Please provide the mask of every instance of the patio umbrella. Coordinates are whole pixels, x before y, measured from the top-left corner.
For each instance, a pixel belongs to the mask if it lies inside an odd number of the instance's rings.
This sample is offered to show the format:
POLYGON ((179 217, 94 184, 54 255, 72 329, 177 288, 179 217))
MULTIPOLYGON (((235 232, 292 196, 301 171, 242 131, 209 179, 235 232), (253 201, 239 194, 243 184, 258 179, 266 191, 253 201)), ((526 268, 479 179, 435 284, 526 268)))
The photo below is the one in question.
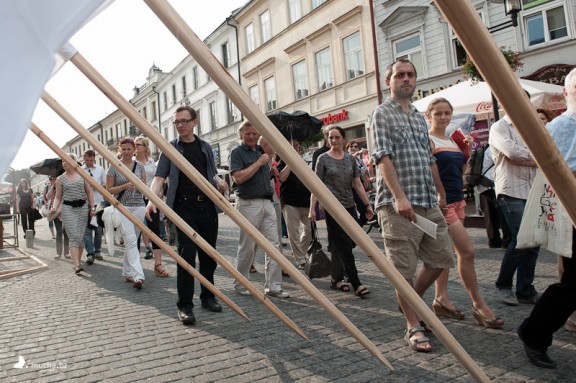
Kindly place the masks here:
POLYGON ((296 111, 291 114, 283 111, 279 111, 266 115, 287 140, 296 139, 302 142, 317 134, 320 130, 323 124, 323 122, 303 111, 296 111))
POLYGON ((41 175, 54 176, 54 177, 59 175, 64 171, 62 165, 62 160, 59 158, 52 158, 43 160, 36 164, 30 166, 30 170, 34 171, 36 174, 41 175))

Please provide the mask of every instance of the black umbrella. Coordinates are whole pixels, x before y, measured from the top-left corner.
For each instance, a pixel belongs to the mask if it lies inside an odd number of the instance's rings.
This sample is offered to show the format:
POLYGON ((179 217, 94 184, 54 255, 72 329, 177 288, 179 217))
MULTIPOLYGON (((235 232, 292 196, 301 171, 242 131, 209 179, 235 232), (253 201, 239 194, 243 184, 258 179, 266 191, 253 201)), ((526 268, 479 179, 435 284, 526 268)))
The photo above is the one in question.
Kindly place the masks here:
POLYGON ((37 175, 58 176, 64 172, 62 165, 62 160, 59 158, 51 158, 43 160, 36 164, 30 166, 30 170, 34 171, 37 175))
POLYGON ((302 142, 319 133, 323 123, 322 121, 314 117, 303 111, 296 111, 292 114, 281 111, 268 114, 267 116, 283 135, 287 140, 296 139, 302 142))

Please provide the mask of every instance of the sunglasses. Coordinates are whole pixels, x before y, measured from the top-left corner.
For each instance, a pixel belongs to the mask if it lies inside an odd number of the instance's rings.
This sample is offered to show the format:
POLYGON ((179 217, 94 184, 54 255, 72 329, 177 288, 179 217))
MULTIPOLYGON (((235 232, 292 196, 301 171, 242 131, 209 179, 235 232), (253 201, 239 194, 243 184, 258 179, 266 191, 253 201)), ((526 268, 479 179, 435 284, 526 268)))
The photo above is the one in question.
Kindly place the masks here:
POLYGON ((145 144, 137 143, 136 142, 135 146, 139 146, 146 147, 146 145, 145 144))
POLYGON ((134 139, 130 138, 124 138, 119 141, 119 143, 120 145, 128 143, 134 143, 134 139))

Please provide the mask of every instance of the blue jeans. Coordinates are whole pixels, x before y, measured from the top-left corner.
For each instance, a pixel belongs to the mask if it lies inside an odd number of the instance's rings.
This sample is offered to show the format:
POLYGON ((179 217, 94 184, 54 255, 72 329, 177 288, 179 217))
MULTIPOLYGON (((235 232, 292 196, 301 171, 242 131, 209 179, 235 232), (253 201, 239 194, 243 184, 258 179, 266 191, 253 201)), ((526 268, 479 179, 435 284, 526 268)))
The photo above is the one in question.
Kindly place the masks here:
POLYGON ((93 255, 101 253, 102 231, 102 227, 99 226, 95 229, 91 229, 87 226, 84 237, 84 246, 86 250, 87 254, 91 254, 93 255))
POLYGON ((507 248, 502 261, 499 275, 496 284, 496 288, 507 289, 511 289, 513 285, 513 276, 517 270, 516 291, 517 298, 529 298, 537 294, 536 290, 533 285, 536 263, 539 251, 539 247, 524 249, 516 249, 517 237, 526 201, 527 200, 500 195, 498 201, 511 234, 511 241, 507 248))

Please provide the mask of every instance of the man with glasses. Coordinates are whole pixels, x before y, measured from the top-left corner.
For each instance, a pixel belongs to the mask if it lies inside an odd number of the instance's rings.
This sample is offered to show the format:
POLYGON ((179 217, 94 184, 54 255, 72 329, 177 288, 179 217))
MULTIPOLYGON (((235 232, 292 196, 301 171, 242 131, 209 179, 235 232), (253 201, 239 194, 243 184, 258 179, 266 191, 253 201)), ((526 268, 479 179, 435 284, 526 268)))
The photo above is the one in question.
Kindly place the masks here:
MULTIPOLYGON (((88 224, 86 230, 84 237, 84 245, 87 252, 87 256, 86 265, 92 265, 95 259, 100 260, 104 260, 101 254, 102 228, 97 224, 95 228, 88 224)), ((105 187, 106 183, 106 173, 102 166, 96 164, 95 161, 96 154, 94 150, 89 149, 84 152, 83 158, 84 162, 83 169, 98 182, 101 186, 105 187)), ((92 187, 92 192, 94 200, 94 209, 103 200, 103 196, 96 190, 92 187)))
MULTIPOLYGON (((207 242, 214 248, 216 244, 218 227, 218 217, 214 203, 182 172, 163 152, 159 159, 155 176, 150 187, 151 191, 158 195, 162 192, 163 186, 167 180, 168 188, 165 202, 194 230, 207 242)), ((178 138, 171 141, 171 145, 175 147, 197 171, 223 193, 229 186, 224 182, 216 182, 214 178, 217 174, 214 156, 211 146, 194 134, 194 129, 197 123, 197 113, 192 107, 182 106, 176 110, 173 123, 178 133, 178 138)), ((178 254, 194 268, 197 254, 200 265, 198 270, 209 282, 214 283, 214 273, 217 263, 191 240, 180 228, 176 228, 178 241, 178 254)), ((195 324, 195 317, 193 311, 194 278, 185 269, 177 265, 178 319, 185 325, 195 324)), ((221 312, 222 308, 211 291, 202 285, 200 297, 202 307, 212 312, 221 312)), ((146 211, 147 220, 151 220, 150 212, 156 212, 156 207, 149 201, 146 211)))

